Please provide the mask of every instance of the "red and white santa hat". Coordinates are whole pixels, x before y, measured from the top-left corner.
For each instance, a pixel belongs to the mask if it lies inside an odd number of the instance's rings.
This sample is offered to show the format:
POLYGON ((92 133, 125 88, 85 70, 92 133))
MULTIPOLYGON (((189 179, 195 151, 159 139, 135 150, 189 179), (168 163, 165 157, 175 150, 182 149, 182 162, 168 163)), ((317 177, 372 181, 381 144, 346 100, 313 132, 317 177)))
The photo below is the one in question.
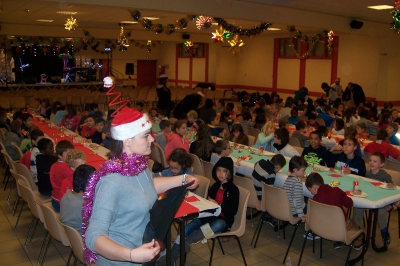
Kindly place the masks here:
POLYGON ((115 116, 111 123, 111 137, 116 140, 124 140, 132 138, 141 133, 144 132, 152 127, 152 122, 148 119, 147 115, 142 113, 137 110, 125 107, 115 116))
POLYGON ((206 91, 204 90, 200 90, 202 91, 198 91, 197 94, 198 94, 204 98, 206 93, 206 91))

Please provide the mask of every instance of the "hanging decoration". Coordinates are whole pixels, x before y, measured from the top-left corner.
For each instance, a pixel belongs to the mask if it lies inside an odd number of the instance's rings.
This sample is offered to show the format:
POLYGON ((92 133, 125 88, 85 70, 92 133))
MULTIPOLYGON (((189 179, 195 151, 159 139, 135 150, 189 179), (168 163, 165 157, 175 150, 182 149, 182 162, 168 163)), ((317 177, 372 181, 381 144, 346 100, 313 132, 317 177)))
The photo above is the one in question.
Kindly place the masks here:
POLYGON ((241 47, 245 44, 240 38, 238 35, 235 35, 233 39, 234 40, 228 40, 228 42, 230 45, 231 46, 230 49, 229 49, 232 54, 235 55, 239 54, 241 51, 241 47))
POLYGON ((333 41, 334 33, 331 29, 331 31, 324 30, 320 33, 316 34, 315 36, 311 36, 303 35, 302 32, 295 29, 295 26, 288 26, 287 28, 290 33, 290 40, 291 42, 290 47, 292 48, 296 58, 301 59, 305 59, 312 55, 311 54, 311 53, 314 49, 316 42, 323 40, 325 38, 327 38, 327 47, 330 52, 333 46, 333 41), (305 53, 301 54, 298 53, 293 42, 293 39, 296 39, 304 43, 308 43, 308 49, 305 53))
POLYGON ((146 45, 147 51, 149 54, 151 51, 152 45, 152 41, 150 40, 148 40, 146 45))
POLYGON ((393 21, 391 29, 395 30, 399 35, 400 33, 400 0, 396 0, 394 4, 394 10, 392 11, 391 12, 393 19, 393 21))
POLYGON ((78 28, 78 24, 76 20, 77 19, 74 19, 71 15, 71 18, 69 18, 66 20, 64 26, 65 24, 65 29, 69 31, 74 30, 75 30, 77 26, 78 28))
POLYGON ((116 86, 114 77, 108 76, 103 79, 104 87, 105 88, 109 90, 106 93, 107 96, 115 96, 115 98, 107 105, 110 107, 115 107, 119 106, 111 115, 111 117, 115 117, 115 115, 119 113, 119 111, 123 109, 129 102, 129 100, 122 100, 121 95, 122 97, 122 92, 120 91, 112 91, 114 90, 116 86))
POLYGON ((237 27, 233 25, 228 23, 225 19, 221 18, 214 18, 214 19, 218 24, 220 26, 225 30, 229 32, 233 35, 238 35, 241 37, 252 37, 260 34, 269 28, 272 24, 270 23, 262 23, 252 28, 246 29, 245 29, 241 27, 237 27))
POLYGON ((126 51, 129 46, 129 42, 127 38, 125 37, 124 32, 123 25, 121 25, 120 33, 118 38, 117 41, 117 46, 119 47, 119 51, 126 51))
POLYGON ((214 33, 212 33, 212 39, 214 39, 214 43, 223 43, 225 39, 229 39, 230 37, 230 33, 226 31, 221 27, 214 33))
POLYGON ((209 30, 212 26, 213 19, 212 17, 204 16, 199 16, 198 18, 197 16, 196 23, 197 29, 202 30, 209 30))

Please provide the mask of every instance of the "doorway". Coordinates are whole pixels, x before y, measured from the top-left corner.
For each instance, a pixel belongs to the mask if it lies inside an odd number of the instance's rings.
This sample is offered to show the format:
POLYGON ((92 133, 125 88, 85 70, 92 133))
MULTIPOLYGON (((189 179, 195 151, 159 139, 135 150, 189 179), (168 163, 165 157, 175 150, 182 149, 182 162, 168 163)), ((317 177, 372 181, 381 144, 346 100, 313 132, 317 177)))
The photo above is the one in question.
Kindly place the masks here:
POLYGON ((137 63, 137 85, 138 87, 149 86, 155 86, 157 81, 157 69, 156 64, 157 66, 157 61, 155 60, 138 60, 137 63))

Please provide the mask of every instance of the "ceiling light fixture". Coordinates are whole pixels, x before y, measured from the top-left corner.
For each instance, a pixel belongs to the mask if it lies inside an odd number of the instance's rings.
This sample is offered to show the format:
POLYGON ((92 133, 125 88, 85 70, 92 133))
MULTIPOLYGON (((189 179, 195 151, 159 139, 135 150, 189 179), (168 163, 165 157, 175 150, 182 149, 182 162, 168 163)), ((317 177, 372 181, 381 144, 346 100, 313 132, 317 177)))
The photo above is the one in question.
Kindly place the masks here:
POLYGON ((160 18, 156 17, 143 17, 143 19, 152 20, 157 20, 160 18))
POLYGON ((40 22, 44 22, 49 23, 53 22, 55 20, 38 19, 36 21, 40 22))
POLYGON ((278 31, 282 29, 278 28, 270 28, 272 27, 268 28, 267 30, 272 31, 278 31))
POLYGON ((60 14, 69 15, 73 15, 77 14, 77 12, 69 11, 59 11, 55 13, 60 14))
POLYGON ((367 8, 377 10, 382 10, 393 9, 393 6, 387 5, 378 5, 374 6, 367 6, 367 8))
POLYGON ((135 21, 121 21, 118 23, 123 24, 136 24, 139 22, 135 21))

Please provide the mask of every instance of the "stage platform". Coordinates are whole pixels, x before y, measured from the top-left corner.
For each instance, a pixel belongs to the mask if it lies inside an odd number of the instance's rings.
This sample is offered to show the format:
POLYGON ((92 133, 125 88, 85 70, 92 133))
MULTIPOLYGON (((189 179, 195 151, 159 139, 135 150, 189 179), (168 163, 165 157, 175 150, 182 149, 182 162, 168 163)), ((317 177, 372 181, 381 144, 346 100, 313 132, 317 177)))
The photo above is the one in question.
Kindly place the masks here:
POLYGON ((1 84, 0 86, 0 90, 5 90, 7 89, 15 91, 20 90, 34 90, 45 89, 50 90, 55 89, 66 90, 72 88, 84 89, 94 91, 100 90, 103 86, 103 82, 72 82, 70 83, 48 83, 26 84, 1 84))

